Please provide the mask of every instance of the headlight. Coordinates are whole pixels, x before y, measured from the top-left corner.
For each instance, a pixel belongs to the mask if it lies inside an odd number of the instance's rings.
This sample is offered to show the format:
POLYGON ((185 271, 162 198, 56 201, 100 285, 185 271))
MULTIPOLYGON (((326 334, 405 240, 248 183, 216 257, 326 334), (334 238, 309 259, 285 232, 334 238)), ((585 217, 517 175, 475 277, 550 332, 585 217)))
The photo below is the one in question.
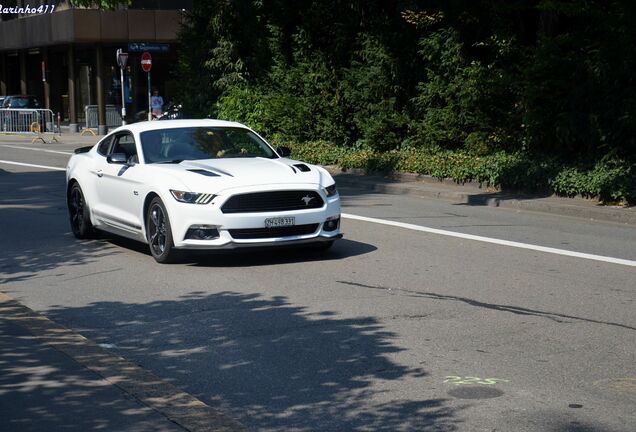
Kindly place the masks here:
POLYGON ((194 204, 207 204, 211 202, 217 195, 211 194, 197 193, 191 192, 174 190, 170 190, 171 193, 176 200, 180 202, 194 204))
POLYGON ((336 195, 338 193, 337 188, 335 182, 334 184, 325 188, 325 190, 327 197, 331 197, 336 195))

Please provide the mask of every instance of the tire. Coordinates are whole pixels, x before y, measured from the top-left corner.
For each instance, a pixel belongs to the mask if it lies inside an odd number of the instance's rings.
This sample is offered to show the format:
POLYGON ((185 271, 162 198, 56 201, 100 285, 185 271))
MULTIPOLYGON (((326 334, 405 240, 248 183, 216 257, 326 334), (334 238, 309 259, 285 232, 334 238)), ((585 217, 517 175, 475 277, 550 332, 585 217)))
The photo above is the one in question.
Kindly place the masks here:
POLYGON ((85 200, 82 189, 78 183, 74 183, 67 195, 67 202, 69 213, 69 218, 72 231, 75 237, 79 239, 87 239, 92 238, 96 235, 91 221, 89 208, 85 200))
POLYGON ((149 205, 146 220, 146 228, 147 238, 151 255, 159 263, 171 263, 177 260, 179 253, 174 246, 170 223, 165 206, 159 197, 155 197, 149 205))

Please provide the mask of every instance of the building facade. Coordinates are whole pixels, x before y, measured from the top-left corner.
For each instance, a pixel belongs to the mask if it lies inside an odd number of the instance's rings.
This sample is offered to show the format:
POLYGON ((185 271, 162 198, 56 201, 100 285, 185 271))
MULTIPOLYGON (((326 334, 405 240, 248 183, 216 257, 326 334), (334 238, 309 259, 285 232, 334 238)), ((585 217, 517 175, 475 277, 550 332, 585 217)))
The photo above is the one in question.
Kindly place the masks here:
POLYGON ((69 124, 72 131, 85 122, 85 106, 97 106, 99 132, 106 132, 106 105, 114 105, 121 109, 122 99, 119 68, 116 57, 118 48, 129 53, 128 64, 125 70, 124 93, 128 120, 133 119, 136 113, 148 110, 148 79, 140 64, 141 55, 145 50, 152 55, 151 86, 160 92, 165 101, 179 101, 178 80, 174 73, 177 60, 177 34, 184 18, 184 12, 193 2, 158 0, 132 1, 129 7, 111 11, 71 7, 68 1, 58 2, 17 1, 12 12, 24 12, 18 8, 29 6, 31 12, 42 6, 50 6, 46 12, 37 13, 4 13, 0 14, 0 95, 28 94, 37 96, 45 107, 60 115, 61 119, 69 124))

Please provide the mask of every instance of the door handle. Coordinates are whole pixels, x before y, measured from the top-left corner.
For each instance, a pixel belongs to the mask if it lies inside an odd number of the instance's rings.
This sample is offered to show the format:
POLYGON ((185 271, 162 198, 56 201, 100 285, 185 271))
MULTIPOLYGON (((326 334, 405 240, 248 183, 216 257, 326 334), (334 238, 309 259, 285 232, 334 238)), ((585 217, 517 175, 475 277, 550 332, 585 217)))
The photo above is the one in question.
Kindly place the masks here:
POLYGON ((103 171, 101 170, 97 170, 96 175, 97 173, 97 176, 101 178, 103 175, 103 171))

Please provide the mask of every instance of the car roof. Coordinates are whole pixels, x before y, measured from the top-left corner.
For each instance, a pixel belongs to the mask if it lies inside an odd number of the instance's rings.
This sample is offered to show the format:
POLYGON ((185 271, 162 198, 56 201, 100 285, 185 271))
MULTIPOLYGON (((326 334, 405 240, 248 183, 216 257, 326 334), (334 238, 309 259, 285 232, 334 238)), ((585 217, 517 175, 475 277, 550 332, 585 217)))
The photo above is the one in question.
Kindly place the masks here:
POLYGON ((115 132, 121 130, 129 130, 134 133, 138 133, 155 130, 191 127, 229 127, 246 128, 248 127, 240 123, 215 119, 195 119, 193 120, 165 120, 145 121, 119 127, 111 132, 115 132))

